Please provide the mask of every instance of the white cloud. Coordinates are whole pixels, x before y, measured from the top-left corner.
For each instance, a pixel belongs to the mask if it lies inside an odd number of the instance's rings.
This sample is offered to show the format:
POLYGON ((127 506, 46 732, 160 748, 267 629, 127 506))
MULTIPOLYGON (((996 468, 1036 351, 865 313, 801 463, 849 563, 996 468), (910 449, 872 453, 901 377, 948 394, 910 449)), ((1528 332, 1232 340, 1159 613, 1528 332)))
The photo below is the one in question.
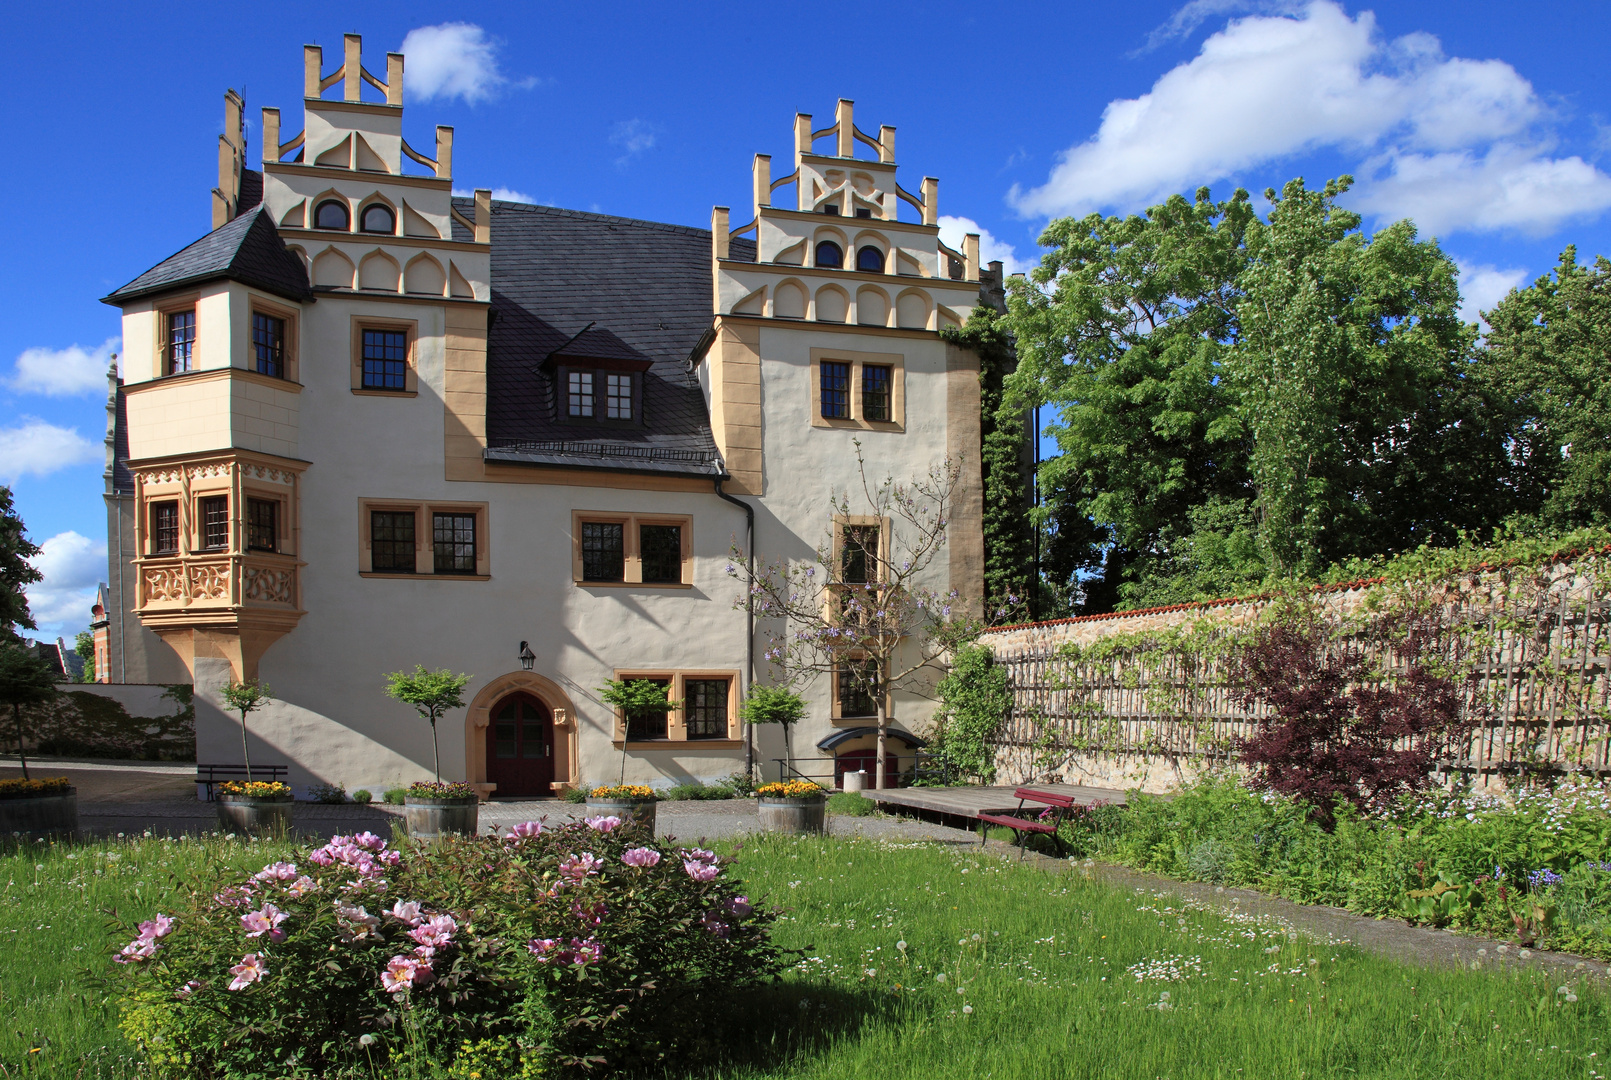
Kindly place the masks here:
POLYGON ((1137 54, 1152 51, 1168 41, 1190 35, 1204 22, 1214 17, 1251 11, 1265 13, 1273 12, 1286 13, 1302 7, 1297 0, 1208 0, 1189 0, 1164 23, 1149 33, 1147 42, 1137 54))
POLYGON ((1466 321, 1479 324, 1486 332, 1487 326, 1480 313, 1491 309, 1513 289, 1523 284, 1528 277, 1526 269, 1516 268, 1501 269, 1489 264, 1470 264, 1458 262, 1462 298, 1459 314, 1466 321))
POLYGON ((497 56, 497 44, 480 26, 459 21, 412 29, 405 37, 399 50, 405 55, 405 92, 421 101, 458 98, 471 104, 495 98, 511 82, 500 71, 497 56))
POLYGON ((980 259, 982 267, 998 259, 1003 262, 1005 274, 1009 275, 1029 271, 1037 262, 1020 260, 1013 246, 1004 243, 970 218, 941 215, 938 219, 941 241, 956 250, 962 250, 964 235, 977 232, 980 236, 980 259))
MULTIPOLYGON (((1027 191, 1015 187, 1008 198, 1024 215, 1081 214, 1100 209, 1131 209, 1301 153, 1327 147, 1362 155, 1359 203, 1385 219, 1415 214, 1420 224, 1435 221, 1441 234, 1461 229, 1546 231, 1568 217, 1598 212, 1611 205, 1611 178, 1577 158, 1550 159, 1547 137, 1532 133, 1549 116, 1533 87, 1507 63, 1444 57, 1438 39, 1420 32, 1384 42, 1369 11, 1351 19, 1334 0, 1312 0, 1297 16, 1265 15, 1236 19, 1204 41, 1197 56, 1166 73, 1142 97, 1109 102, 1096 135, 1064 152, 1043 186, 1027 191)), ((1235 5, 1203 4, 1193 10, 1204 17, 1235 5)))
POLYGON ((9 482, 28 474, 42 476, 73 465, 104 459, 104 445, 84 439, 75 429, 59 427, 38 418, 23 416, 21 426, 0 429, 0 481, 9 482))
MULTIPOLYGON (((545 202, 520 191, 507 187, 496 187, 491 189, 491 198, 495 201, 502 201, 524 203, 539 205, 554 205, 550 202, 545 202)), ((454 198, 473 198, 474 191, 454 188, 451 193, 454 198)))
POLYGON ((43 580, 24 587, 31 612, 42 632, 64 633, 88 625, 97 585, 107 574, 106 542, 93 540, 69 530, 42 542, 40 553, 29 561, 43 574, 43 580))
POLYGON ((613 127, 609 140, 610 144, 622 150, 624 154, 616 160, 616 165, 624 165, 632 159, 652 148, 656 143, 657 135, 653 126, 637 118, 616 123, 613 127))
POLYGON ((52 396, 70 396, 93 391, 106 392, 108 368, 112 362, 111 354, 120 348, 120 337, 113 336, 92 350, 76 344, 59 350, 40 347, 27 349, 17 357, 14 374, 6 383, 15 391, 52 396))

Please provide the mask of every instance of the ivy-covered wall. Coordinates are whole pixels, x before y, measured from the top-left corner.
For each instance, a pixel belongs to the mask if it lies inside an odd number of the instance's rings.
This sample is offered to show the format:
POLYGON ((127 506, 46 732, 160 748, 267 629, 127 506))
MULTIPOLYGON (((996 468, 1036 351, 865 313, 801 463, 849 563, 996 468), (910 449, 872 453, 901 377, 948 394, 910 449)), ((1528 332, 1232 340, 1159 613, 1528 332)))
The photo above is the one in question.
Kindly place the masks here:
MULTIPOLYGON (((166 686, 85 684, 68 688, 51 704, 22 710, 27 752, 44 755, 150 760, 195 761, 195 715, 190 684, 166 686)), ((9 715, 0 719, 0 748, 15 754, 18 737, 9 715)))

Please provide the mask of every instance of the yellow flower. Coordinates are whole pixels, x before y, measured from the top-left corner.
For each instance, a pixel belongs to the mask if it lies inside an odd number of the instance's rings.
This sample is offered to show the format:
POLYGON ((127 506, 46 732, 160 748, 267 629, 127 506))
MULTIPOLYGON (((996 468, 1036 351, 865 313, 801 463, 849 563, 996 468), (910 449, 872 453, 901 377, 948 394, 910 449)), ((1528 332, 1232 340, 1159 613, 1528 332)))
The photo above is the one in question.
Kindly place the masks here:
POLYGON ((802 798, 826 794, 826 789, 812 781, 806 780, 792 780, 785 782, 775 782, 762 785, 756 789, 758 795, 777 798, 802 798))

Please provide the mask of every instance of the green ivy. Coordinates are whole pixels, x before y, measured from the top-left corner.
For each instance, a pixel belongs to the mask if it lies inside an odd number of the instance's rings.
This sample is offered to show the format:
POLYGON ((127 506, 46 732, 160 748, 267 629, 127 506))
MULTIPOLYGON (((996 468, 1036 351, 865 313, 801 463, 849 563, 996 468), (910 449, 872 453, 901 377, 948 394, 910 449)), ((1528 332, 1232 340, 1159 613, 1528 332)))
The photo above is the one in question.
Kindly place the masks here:
POLYGON ((959 648, 954 655, 950 670, 937 688, 941 703, 935 715, 935 732, 931 745, 934 756, 957 773, 989 784, 996 773, 994 740, 1012 707, 1013 699, 1006 668, 996 663, 990 647, 969 643, 959 648))

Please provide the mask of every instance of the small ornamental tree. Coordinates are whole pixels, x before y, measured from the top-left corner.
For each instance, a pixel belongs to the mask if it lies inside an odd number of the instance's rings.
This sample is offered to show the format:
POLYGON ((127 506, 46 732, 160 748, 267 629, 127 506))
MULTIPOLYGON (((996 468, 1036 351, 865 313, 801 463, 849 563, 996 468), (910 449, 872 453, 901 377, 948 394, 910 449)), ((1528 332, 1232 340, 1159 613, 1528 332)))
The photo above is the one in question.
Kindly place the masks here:
POLYGON ((25 745, 26 734, 22 717, 22 707, 51 702, 58 694, 53 671, 32 648, 16 643, 0 640, 0 704, 7 704, 11 706, 18 745, 18 753, 24 779, 29 779, 25 745))
POLYGON ((748 724, 777 724, 781 726, 785 743, 786 757, 792 759, 791 728, 805 717, 808 708, 805 700, 789 686, 772 686, 752 684, 749 694, 740 707, 740 718, 748 724))
POLYGON ((1253 788, 1283 793, 1307 805, 1323 828, 1331 828, 1339 799, 1365 811, 1386 809, 1400 796, 1427 787, 1435 761, 1450 754, 1465 737, 1483 705, 1466 691, 1471 679, 1462 655, 1466 635, 1446 632, 1434 607, 1409 604, 1377 620, 1368 634, 1332 630, 1310 609, 1297 605, 1255 630, 1233 657, 1232 682, 1238 701, 1250 710, 1263 709, 1254 735, 1238 742, 1253 788))
POLYGON ((417 664, 413 673, 401 671, 388 673, 386 691, 388 696, 414 706, 421 716, 429 721, 433 747, 433 770, 436 783, 441 781, 437 732, 437 720, 449 710, 464 707, 462 692, 473 676, 465 674, 454 675, 449 669, 430 671, 417 664))
POLYGON ((603 701, 621 712, 626 721, 626 728, 623 732, 621 766, 619 783, 624 784, 624 773, 627 756, 626 746, 632 723, 682 709, 681 700, 670 700, 666 686, 651 680, 628 680, 612 680, 597 690, 603 701))
POLYGON ((922 669, 941 669, 947 652, 962 641, 973 639, 984 626, 954 589, 942 592, 928 584, 938 573, 963 467, 949 458, 931 467, 926 476, 906 482, 870 480, 859 440, 855 442, 863 513, 853 518, 851 495, 846 491, 830 499, 836 523, 813 560, 752 565, 736 547, 727 572, 746 586, 735 607, 752 606, 757 617, 773 622, 766 658, 790 683, 824 673, 837 682, 831 689, 843 700, 853 698, 870 703, 877 727, 877 787, 885 787, 890 691, 913 683, 922 669))
POLYGON ((269 686, 254 680, 239 682, 232 681, 221 690, 221 695, 228 706, 240 714, 243 752, 243 759, 247 773, 247 783, 253 782, 247 736, 247 718, 250 712, 255 711, 273 699, 269 686))

